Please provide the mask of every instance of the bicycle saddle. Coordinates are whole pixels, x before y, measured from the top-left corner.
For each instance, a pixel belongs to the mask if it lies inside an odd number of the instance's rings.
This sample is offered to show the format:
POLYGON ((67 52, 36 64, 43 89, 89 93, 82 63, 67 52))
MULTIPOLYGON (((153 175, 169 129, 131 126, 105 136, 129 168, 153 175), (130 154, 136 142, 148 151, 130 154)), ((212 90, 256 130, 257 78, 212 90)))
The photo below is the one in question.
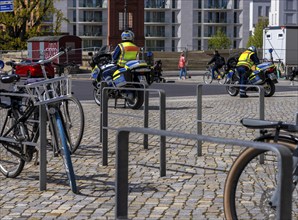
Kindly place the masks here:
POLYGON ((2 83, 11 83, 16 82, 20 80, 20 76, 16 74, 11 74, 13 75, 4 75, 0 76, 0 79, 2 83))
POLYGON ((290 124, 280 121, 270 121, 255 119, 245 118, 240 121, 245 127, 255 129, 275 128, 279 128, 278 127, 283 130, 290 132, 297 132, 298 130, 298 125, 290 124))
POLYGON ((275 121, 269 121, 257 119, 245 118, 244 118, 240 121, 242 125, 248 128, 258 129, 269 128, 276 128, 276 127, 281 125, 282 123, 283 122, 275 121))

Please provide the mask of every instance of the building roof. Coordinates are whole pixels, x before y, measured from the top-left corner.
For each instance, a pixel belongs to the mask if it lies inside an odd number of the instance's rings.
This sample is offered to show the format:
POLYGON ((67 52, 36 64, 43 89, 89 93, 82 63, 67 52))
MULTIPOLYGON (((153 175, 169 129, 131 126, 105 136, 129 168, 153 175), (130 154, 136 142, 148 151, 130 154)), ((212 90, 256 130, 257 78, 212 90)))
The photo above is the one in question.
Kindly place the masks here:
POLYGON ((80 37, 73 35, 61 35, 59 36, 41 36, 33 37, 28 39, 27 42, 34 42, 32 41, 36 42, 51 41, 58 41, 63 38, 65 37, 70 38, 77 38, 81 39, 80 37))

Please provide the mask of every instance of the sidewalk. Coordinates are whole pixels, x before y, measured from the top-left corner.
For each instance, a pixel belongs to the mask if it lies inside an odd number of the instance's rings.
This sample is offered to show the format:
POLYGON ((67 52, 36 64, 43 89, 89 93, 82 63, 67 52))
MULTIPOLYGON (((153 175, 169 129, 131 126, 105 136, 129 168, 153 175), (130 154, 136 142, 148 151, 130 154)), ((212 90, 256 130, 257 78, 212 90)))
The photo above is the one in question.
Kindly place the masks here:
MULTIPOLYGON (((166 138, 167 152, 167 176, 160 178, 159 173, 159 136, 149 136, 149 150, 143 149, 143 135, 133 134, 130 137, 129 168, 129 192, 128 213, 130 219, 224 219, 223 208, 223 189, 226 175, 232 163, 242 149, 240 146, 230 146, 226 144, 203 143, 203 156, 196 157, 196 141, 174 138, 166 138)), ((39 191, 39 168, 32 163, 28 163, 19 177, 15 179, 9 179, 0 175, 0 219, 46 219, 115 219, 115 131, 109 131, 108 156, 109 166, 102 166, 102 153, 99 138, 100 111, 97 105, 90 101, 83 103, 86 124, 82 144, 72 158, 80 194, 76 195, 71 192, 67 180, 61 157, 53 157, 48 151, 48 182, 46 191, 39 191)), ((259 101, 257 96, 244 100, 237 97, 232 97, 227 96, 203 96, 203 119, 207 121, 238 123, 242 117, 259 117, 258 109, 259 101)), ((166 109, 166 124, 167 130, 196 134, 196 97, 184 97, 182 98, 167 98, 166 109)), ((272 97, 265 99, 265 119, 277 119, 293 122, 298 105, 297 92, 289 92, 285 93, 277 93, 272 97)), ((232 125, 203 123, 203 135, 245 140, 251 140, 259 133, 232 125)), ((110 107, 109 112, 109 126, 113 127, 132 126, 142 126, 143 111, 110 107), (141 118, 124 117, 124 114, 131 114, 141 118)), ((149 127, 159 129, 159 100, 155 98, 149 100, 149 127)))

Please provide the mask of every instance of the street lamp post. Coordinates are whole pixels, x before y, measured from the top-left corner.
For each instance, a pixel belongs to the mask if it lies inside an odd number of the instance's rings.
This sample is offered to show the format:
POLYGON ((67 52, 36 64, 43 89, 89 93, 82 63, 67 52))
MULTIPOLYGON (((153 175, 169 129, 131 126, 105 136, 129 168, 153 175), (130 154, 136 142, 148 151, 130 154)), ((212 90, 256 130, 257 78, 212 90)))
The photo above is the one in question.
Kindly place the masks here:
POLYGON ((128 20, 127 17, 128 19, 127 12, 127 0, 124 0, 124 29, 127 30, 128 30, 128 20))

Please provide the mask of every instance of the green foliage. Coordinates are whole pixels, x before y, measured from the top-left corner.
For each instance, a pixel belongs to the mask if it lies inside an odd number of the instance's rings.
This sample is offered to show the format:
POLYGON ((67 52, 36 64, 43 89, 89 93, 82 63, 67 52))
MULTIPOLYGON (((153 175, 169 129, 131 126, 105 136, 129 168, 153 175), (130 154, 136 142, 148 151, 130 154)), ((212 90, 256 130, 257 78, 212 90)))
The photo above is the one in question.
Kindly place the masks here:
MULTIPOLYGON (((60 12, 59 10, 55 9, 53 4, 54 0, 14 0, 14 11, 7 13, 1 13, 0 20, 0 25, 4 26, 4 29, 0 33, 0 50, 25 49, 27 45, 27 41, 30 37, 43 35, 44 34, 41 30, 41 26, 44 17, 47 17, 47 15, 52 15, 56 14, 60 12)), ((57 28, 60 28, 61 24, 56 24, 57 28)), ((62 18, 58 21, 61 22, 62 18)))
POLYGON ((220 30, 218 30, 216 34, 208 40, 208 45, 209 49, 228 49, 230 47, 231 43, 230 39, 226 36, 224 32, 220 30))
POLYGON ((263 18, 261 19, 260 19, 256 25, 255 30, 253 35, 249 37, 247 44, 247 48, 248 47, 252 45, 253 45, 257 48, 262 48, 263 46, 263 29, 268 26, 269 22, 268 19, 263 18))

